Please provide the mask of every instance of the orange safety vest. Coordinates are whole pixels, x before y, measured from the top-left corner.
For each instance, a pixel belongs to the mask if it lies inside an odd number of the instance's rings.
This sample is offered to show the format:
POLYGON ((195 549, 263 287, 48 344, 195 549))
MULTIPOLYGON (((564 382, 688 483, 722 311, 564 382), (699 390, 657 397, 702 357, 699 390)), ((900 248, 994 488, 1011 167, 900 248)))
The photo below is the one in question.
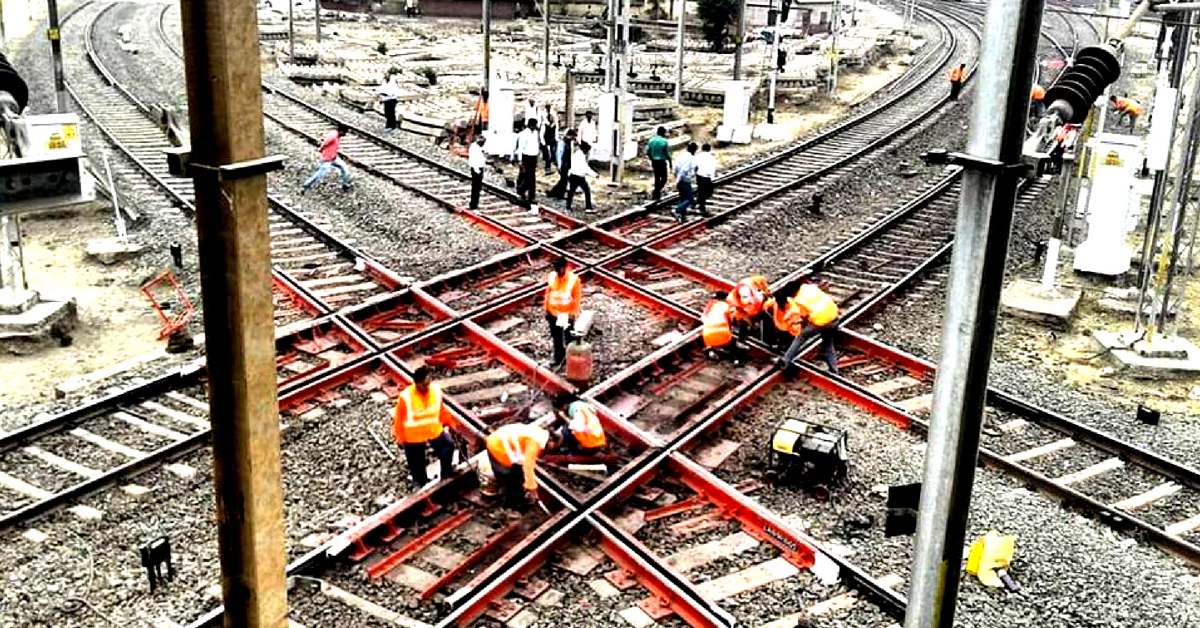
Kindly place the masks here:
POLYGON ((489 118, 489 102, 481 99, 477 103, 476 112, 476 116, 484 123, 488 122, 489 118))
POLYGON ((748 318, 752 318, 758 315, 763 309, 765 296, 763 292, 749 283, 741 282, 728 294, 727 301, 730 306, 737 310, 736 315, 748 318))
POLYGON ((1031 91, 1031 100, 1040 102, 1045 98, 1046 91, 1041 85, 1035 84, 1031 91))
POLYGON ((548 312, 555 316, 565 313, 571 315, 578 314, 581 304, 578 300, 582 290, 580 279, 572 272, 568 270, 565 277, 560 277, 552 272, 548 277, 548 285, 545 298, 545 307, 548 312))
POLYGON ((730 313, 730 306, 726 301, 714 300, 708 303, 702 314, 703 329, 702 333, 703 339, 707 348, 721 347, 727 345, 733 339, 729 317, 730 313))
POLYGON ((817 327, 823 327, 834 321, 837 317, 839 312, 836 303, 827 294, 814 284, 803 284, 796 295, 795 301, 802 309, 809 323, 817 327))
POLYGON ((524 486, 527 490, 537 490, 537 485, 534 473, 534 467, 549 439, 549 433, 544 429, 531 425, 515 423, 503 426, 487 437, 486 446, 489 453, 498 463, 507 468, 516 465, 522 465, 525 479, 524 486))
POLYGON ((1128 112, 1134 115, 1141 115, 1143 111, 1141 105, 1132 99, 1117 97, 1116 100, 1115 106, 1118 111, 1128 112))
POLYGON ((568 426, 581 447, 588 449, 602 448, 606 443, 606 436, 595 408, 585 402, 575 402, 567 409, 571 419, 568 426))
POLYGON ((949 78, 950 82, 959 82, 963 81, 965 73, 965 69, 960 66, 957 66, 950 71, 949 78))
POLYGON ((443 425, 440 418, 443 410, 443 395, 440 386, 431 382, 426 395, 422 396, 416 389, 415 385, 410 385, 400 393, 399 400, 404 402, 406 411, 403 417, 397 416, 393 419, 400 423, 396 433, 403 444, 414 444, 428 442, 440 436, 443 430, 443 425))
POLYGON ((794 336, 799 334, 803 329, 805 310, 794 297, 787 300, 787 304, 785 308, 777 308, 774 314, 774 320, 777 330, 786 332, 794 336))

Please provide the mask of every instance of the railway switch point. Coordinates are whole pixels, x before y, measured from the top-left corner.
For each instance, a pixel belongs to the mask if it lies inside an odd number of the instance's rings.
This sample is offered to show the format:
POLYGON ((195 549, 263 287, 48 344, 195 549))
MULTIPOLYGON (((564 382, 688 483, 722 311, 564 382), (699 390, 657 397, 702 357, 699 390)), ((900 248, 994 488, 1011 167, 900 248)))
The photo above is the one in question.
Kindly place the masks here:
POLYGON ((1200 376, 1200 348, 1187 339, 1176 336, 1158 336, 1151 339, 1141 338, 1129 331, 1114 332, 1096 330, 1092 335, 1093 340, 1117 372, 1138 379, 1189 378, 1200 376))
POLYGON ((1078 308, 1082 295, 1082 289, 1059 286, 1047 290, 1038 282, 1022 279, 1017 279, 1009 284, 1002 292, 1001 301, 1005 312, 1018 317, 1044 322, 1056 327, 1064 328, 1069 326, 1078 308))

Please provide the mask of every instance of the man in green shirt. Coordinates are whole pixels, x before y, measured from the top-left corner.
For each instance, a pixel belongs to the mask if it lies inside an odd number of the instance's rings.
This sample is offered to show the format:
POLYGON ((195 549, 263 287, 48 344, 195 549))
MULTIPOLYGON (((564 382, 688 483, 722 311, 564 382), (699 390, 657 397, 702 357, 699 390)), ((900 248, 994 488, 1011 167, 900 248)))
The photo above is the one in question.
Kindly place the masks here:
POLYGON ((666 138, 666 128, 660 125, 657 129, 657 134, 648 141, 645 152, 651 164, 654 176, 653 201, 661 200, 662 191, 666 185, 671 159, 668 140, 666 138))

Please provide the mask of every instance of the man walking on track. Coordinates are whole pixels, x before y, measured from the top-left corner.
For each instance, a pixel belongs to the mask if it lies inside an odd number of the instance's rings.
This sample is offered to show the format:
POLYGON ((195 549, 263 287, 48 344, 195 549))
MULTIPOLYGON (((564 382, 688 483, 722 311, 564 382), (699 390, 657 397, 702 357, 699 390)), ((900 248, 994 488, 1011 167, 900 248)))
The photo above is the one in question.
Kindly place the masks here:
POLYGON ((469 209, 478 210, 480 194, 483 182, 485 168, 487 164, 487 157, 483 147, 487 141, 484 135, 478 135, 470 146, 468 156, 468 163, 471 174, 471 187, 469 209))
POLYGON ((341 190, 346 191, 349 187, 350 181, 346 164, 339 156, 341 138, 348 132, 348 127, 343 124, 339 124, 336 130, 331 131, 324 136, 318 151, 319 163, 316 169, 303 184, 301 192, 302 195, 332 168, 339 170, 341 190))
POLYGON ((519 158, 520 162, 517 184, 517 193, 522 200, 532 205, 536 196, 537 159, 540 153, 540 137, 537 131, 537 118, 530 118, 525 122, 526 128, 518 135, 514 157, 519 158))
POLYGON ((966 77, 965 64, 960 64, 952 69, 949 76, 950 86, 950 99, 954 101, 958 100, 961 89, 966 77))
POLYGON ((544 306, 553 344, 552 366, 557 366, 565 360, 566 352, 566 337, 573 318, 578 316, 581 308, 582 282, 575 273, 568 271, 566 257, 559 256, 554 259, 552 272, 548 277, 544 301, 544 306))
POLYGON ((645 151, 652 167, 654 182, 652 197, 654 201, 660 200, 668 178, 668 168, 671 161, 669 143, 666 137, 666 129, 662 126, 658 126, 656 135, 647 142, 645 151))
POLYGON ((675 214, 678 221, 682 223, 686 220, 688 210, 694 203, 695 199, 693 186, 696 174, 695 154, 698 147, 694 142, 688 144, 686 152, 676 163, 675 167, 676 185, 680 198, 675 214))
POLYGON ((782 316, 777 316, 787 325, 777 325, 778 329, 794 332, 805 323, 808 324, 797 334, 779 364, 785 368, 790 367, 797 354, 810 339, 819 336, 822 342, 821 348, 830 373, 838 373, 836 349, 834 343, 838 323, 839 309, 831 297, 822 290, 809 278, 804 278, 796 296, 788 299, 787 305, 782 316))
POLYGON ((697 207, 701 216, 708 217, 707 200, 711 197, 713 190, 713 181, 715 177, 716 160, 711 151, 711 144, 706 143, 702 146, 700 154, 696 158, 697 207))
POLYGON ((581 189, 585 192, 585 213, 594 213, 592 195, 587 177, 597 175, 590 167, 588 160, 590 145, 583 141, 571 159, 566 204, 566 212, 571 213, 573 201, 576 190, 581 189))
POLYGON ((555 148, 554 161, 558 170, 559 178, 557 182, 547 193, 548 198, 562 199, 567 191, 573 155, 576 149, 576 130, 568 129, 563 138, 559 140, 555 148))
POLYGON ((427 460, 426 447, 431 447, 440 462, 440 478, 445 479, 453 473, 453 457, 455 445, 451 432, 455 420, 443 403, 443 394, 439 385, 431 382, 431 374, 428 367, 422 366, 415 371, 413 384, 404 389, 397 398, 393 421, 393 434, 397 442, 403 446, 411 477, 418 488, 429 482, 426 468, 427 460))

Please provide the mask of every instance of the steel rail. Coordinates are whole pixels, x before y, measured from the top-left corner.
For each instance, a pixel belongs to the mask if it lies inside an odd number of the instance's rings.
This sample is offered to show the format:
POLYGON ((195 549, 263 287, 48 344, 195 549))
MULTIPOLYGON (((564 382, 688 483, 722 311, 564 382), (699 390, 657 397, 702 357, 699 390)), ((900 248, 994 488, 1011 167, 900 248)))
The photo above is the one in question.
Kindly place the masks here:
MULTIPOLYGON (((812 148, 816 145, 888 112, 892 106, 914 93, 928 81, 940 75, 944 65, 953 57, 959 45, 958 38, 937 13, 919 6, 917 10, 940 27, 948 42, 938 62, 930 64, 928 71, 918 80, 914 79, 914 85, 898 93, 871 109, 822 131, 794 146, 775 154, 764 160, 734 169, 714 180, 714 190, 761 169, 777 164, 812 148)), ((678 195, 672 195, 657 202, 649 203, 646 208, 651 210, 677 201, 678 195)), ((977 35, 978 31, 964 20, 944 11, 942 15, 952 17, 977 35)), ((949 97, 935 102, 931 110, 947 101, 949 97)), ((607 222, 619 217, 619 215, 602 222, 607 222)))
MULTIPOLYGON (((680 459, 678 460, 683 461, 684 465, 686 465, 686 461, 684 459, 680 459)), ((640 287, 635 287, 638 289, 643 289, 640 287)), ((469 325, 466 323, 464 323, 464 325, 469 325)), ((674 455, 673 453, 670 455, 674 455)), ((612 494, 615 495, 617 494, 612 494)), ((678 457, 677 455, 676 457, 678 457)), ((713 479, 715 479, 714 477, 713 479)), ((719 483, 719 480, 718 481, 719 483)))
MULTIPOLYGON (((1066 503, 1095 513, 1111 527, 1133 529, 1167 552, 1183 558, 1194 565, 1200 565, 1200 547, 1133 514, 1100 501, 1018 462, 1011 461, 987 447, 980 447, 980 458, 987 464, 1061 499, 1066 503)), ((1101 450, 1127 459, 1142 467, 1196 489, 1200 471, 1162 455, 1137 446, 1026 401, 1012 394, 989 387, 988 402, 1016 413, 1033 422, 1075 437, 1101 450)), ((901 417, 915 430, 923 434, 928 431, 928 422, 891 402, 840 376, 831 374, 805 363, 798 363, 806 380, 821 388, 840 395, 845 391, 853 391, 843 396, 857 404, 890 417, 901 417)), ((936 367, 932 363, 851 332, 842 332, 841 337, 851 339, 849 346, 884 359, 893 360, 918 374, 932 372, 936 367)))

